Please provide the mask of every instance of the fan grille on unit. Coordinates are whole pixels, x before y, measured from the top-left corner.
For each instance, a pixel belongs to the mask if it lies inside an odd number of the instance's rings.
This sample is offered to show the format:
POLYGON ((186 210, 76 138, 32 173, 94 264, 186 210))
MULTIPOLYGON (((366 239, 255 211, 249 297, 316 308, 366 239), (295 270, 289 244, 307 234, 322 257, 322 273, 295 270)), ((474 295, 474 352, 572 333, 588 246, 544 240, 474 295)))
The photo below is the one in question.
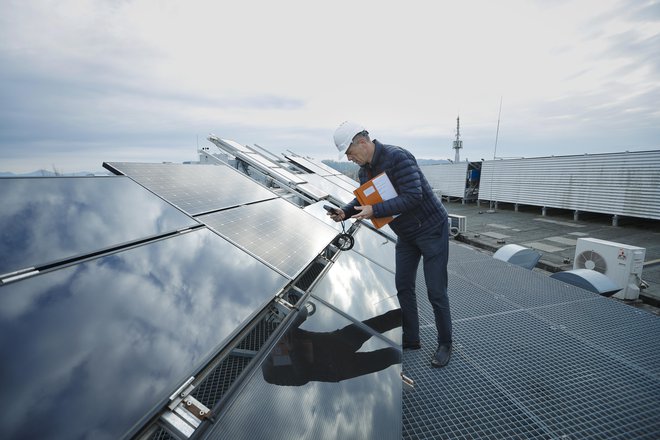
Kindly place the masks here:
POLYGON ((607 270, 607 264, 604 258, 599 254, 593 251, 585 251, 577 255, 576 262, 579 268, 584 268, 594 270, 601 273, 605 274, 607 270))

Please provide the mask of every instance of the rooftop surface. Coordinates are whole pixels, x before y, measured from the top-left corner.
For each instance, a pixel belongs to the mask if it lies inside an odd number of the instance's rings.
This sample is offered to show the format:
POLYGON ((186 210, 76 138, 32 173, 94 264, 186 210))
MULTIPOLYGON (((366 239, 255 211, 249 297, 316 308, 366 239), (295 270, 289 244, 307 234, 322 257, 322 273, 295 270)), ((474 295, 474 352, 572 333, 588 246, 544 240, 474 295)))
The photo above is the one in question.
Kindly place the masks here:
POLYGON ((593 213, 580 213, 579 220, 574 220, 572 211, 556 209, 548 209, 544 217, 540 207, 520 205, 517 212, 512 204, 499 203, 496 209, 486 203, 472 203, 444 202, 450 214, 467 216, 467 232, 458 239, 472 246, 493 252, 506 244, 516 244, 538 250, 542 255, 537 269, 552 272, 572 269, 577 239, 583 237, 596 238, 646 248, 645 262, 642 277, 649 286, 641 292, 642 300, 648 303, 660 302, 660 221, 626 217, 619 219, 618 226, 612 226, 611 216, 593 213))
MULTIPOLYGON (((577 220, 561 211, 542 216, 540 208, 515 209, 501 205, 492 213, 487 213, 488 205, 445 203, 449 213, 467 216, 467 231, 462 238, 467 244, 454 240, 450 245, 449 292, 454 330, 454 351, 451 363, 444 369, 431 369, 430 359, 436 347, 433 315, 427 300, 419 298, 422 350, 404 352, 403 373, 415 380, 414 391, 403 393, 403 439, 435 438, 450 439, 502 438, 507 439, 660 438, 660 423, 656 415, 660 402, 660 320, 653 307, 600 296, 550 278, 548 272, 572 268, 575 247, 570 240, 585 236, 645 247, 646 257, 643 278, 649 285, 644 294, 650 297, 658 292, 659 265, 652 263, 660 257, 660 234, 646 221, 620 221, 620 226, 612 227, 610 218, 594 215, 577 220), (492 250, 509 243, 538 248, 547 244, 538 269, 529 270, 492 258, 492 250), (569 257, 572 264, 563 263, 569 257)), ((418 292, 425 291, 422 274, 418 278, 418 292)))

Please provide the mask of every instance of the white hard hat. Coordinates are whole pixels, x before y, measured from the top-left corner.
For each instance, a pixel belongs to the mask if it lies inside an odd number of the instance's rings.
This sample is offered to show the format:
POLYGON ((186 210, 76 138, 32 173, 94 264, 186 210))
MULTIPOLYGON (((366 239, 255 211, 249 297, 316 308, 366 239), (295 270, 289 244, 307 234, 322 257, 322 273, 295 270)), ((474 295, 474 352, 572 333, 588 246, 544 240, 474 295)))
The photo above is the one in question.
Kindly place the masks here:
POLYGON ((336 146, 339 151, 339 157, 341 158, 348 148, 352 141, 355 136, 359 133, 366 131, 364 127, 357 123, 350 121, 345 121, 339 125, 334 134, 334 142, 336 146))

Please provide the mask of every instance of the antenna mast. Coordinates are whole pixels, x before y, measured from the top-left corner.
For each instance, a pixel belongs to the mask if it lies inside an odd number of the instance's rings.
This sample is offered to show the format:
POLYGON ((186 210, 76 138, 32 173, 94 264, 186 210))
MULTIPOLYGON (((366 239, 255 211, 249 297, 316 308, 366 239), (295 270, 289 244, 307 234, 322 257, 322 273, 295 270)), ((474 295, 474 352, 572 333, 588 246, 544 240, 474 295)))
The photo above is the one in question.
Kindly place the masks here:
MULTIPOLYGON (((494 152, 493 157, 493 161, 497 158, 496 154, 499 132, 500 121, 502 105, 502 101, 503 97, 501 96, 498 114, 497 128, 496 133, 494 152)), ((493 188, 493 183, 494 163, 491 169, 491 177, 489 203, 489 209, 486 213, 492 213, 497 212, 493 208, 492 194, 493 188)))
POLYGON ((500 121, 502 105, 502 95, 501 98, 499 108, 497 126, 496 134, 494 151, 493 160, 497 159, 496 155, 497 147, 499 132, 500 121))
POLYGON ((459 163, 460 161, 460 156, 459 151, 462 147, 462 142, 460 139, 460 116, 457 116, 456 141, 453 141, 453 149, 455 149, 455 156, 454 163, 459 163))

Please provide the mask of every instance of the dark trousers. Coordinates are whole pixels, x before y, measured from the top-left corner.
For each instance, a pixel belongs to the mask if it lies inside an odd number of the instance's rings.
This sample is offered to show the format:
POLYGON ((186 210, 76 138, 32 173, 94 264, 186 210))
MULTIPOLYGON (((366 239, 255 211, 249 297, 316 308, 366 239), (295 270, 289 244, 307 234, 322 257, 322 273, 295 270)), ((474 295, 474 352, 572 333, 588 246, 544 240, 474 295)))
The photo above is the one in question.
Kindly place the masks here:
POLYGON ((395 278, 398 298, 402 311, 403 342, 416 342, 420 340, 417 301, 415 293, 415 283, 419 261, 423 256, 423 267, 428 297, 433 309, 439 344, 452 343, 452 328, 449 302, 447 293, 448 279, 447 271, 448 253, 448 232, 447 223, 443 223, 438 229, 414 239, 410 240, 398 237, 396 248, 396 274, 395 278))

